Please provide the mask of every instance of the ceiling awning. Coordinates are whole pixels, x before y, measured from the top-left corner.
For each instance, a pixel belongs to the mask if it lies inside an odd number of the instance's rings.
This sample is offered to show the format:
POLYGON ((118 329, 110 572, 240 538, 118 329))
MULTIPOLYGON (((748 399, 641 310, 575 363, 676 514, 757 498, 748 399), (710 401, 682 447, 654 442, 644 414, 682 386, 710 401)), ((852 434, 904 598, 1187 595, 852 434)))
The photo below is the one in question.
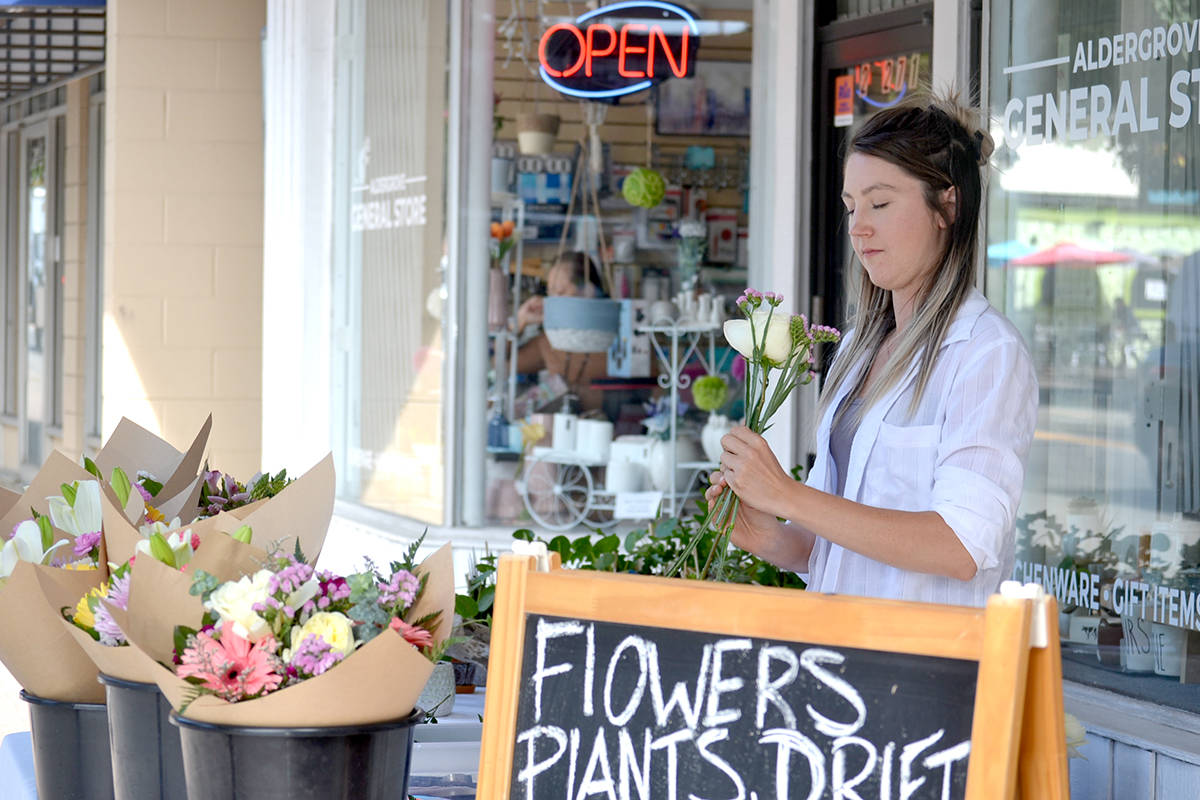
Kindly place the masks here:
POLYGON ((76 0, 60 3, 48 3, 43 0, 35 5, 17 0, 0 0, 0 100, 26 93, 42 85, 57 82, 90 68, 103 65, 105 61, 105 5, 103 1, 76 0))

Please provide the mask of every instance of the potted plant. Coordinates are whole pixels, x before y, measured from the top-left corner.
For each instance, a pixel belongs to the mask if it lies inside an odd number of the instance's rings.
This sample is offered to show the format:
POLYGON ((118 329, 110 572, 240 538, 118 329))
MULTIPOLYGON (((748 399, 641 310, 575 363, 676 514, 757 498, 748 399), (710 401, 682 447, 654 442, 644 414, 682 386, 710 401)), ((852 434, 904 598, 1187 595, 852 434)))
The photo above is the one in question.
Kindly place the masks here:
POLYGON ((561 122, 559 115, 547 113, 530 112, 518 114, 516 119, 518 148, 522 155, 547 155, 552 151, 561 122))

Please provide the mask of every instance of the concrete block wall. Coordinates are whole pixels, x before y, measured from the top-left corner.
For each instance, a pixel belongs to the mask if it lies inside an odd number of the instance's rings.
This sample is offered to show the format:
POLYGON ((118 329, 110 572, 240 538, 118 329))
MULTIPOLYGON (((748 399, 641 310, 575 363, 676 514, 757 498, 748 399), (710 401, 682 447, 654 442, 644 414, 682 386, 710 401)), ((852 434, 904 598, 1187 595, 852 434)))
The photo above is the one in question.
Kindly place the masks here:
POLYGON ((87 256, 88 208, 89 81, 85 78, 67 83, 66 90, 64 195, 62 206, 63 220, 63 284, 62 419, 61 436, 51 438, 51 446, 72 454, 83 453, 85 445, 84 415, 86 386, 85 379, 87 314, 86 310, 87 282, 95 278, 88 273, 87 256))
POLYGON ((209 447, 212 465, 245 479, 261 468, 263 163, 261 35, 266 19, 266 0, 109 0, 107 17, 104 341, 103 372, 103 431, 108 434, 123 415, 183 447, 210 411, 215 419, 209 447))

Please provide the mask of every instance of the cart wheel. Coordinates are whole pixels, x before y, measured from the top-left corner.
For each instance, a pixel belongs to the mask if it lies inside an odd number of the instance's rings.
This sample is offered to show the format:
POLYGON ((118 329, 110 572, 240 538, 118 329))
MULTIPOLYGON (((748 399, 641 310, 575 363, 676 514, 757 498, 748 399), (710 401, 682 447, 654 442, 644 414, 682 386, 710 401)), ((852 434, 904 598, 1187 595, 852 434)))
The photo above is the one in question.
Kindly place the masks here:
POLYGON ((538 460, 527 462, 522 494, 526 507, 534 521, 546 529, 560 531, 569 529, 579 524, 587 515, 593 489, 591 474, 587 467, 574 463, 562 463, 538 460))

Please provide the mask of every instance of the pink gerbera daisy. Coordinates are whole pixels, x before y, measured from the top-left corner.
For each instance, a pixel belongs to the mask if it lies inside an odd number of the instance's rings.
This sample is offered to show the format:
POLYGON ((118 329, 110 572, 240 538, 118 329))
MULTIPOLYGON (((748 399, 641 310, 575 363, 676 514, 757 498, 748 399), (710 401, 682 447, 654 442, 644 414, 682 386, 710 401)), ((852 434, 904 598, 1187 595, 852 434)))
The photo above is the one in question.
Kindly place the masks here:
POLYGON ((234 701, 257 696, 277 689, 284 677, 276 671, 275 640, 269 636, 252 645, 249 641, 230 630, 221 630, 219 640, 208 633, 199 633, 192 637, 181 658, 182 662, 176 669, 179 677, 200 679, 202 685, 224 699, 234 701))
POLYGON ((433 637, 429 631, 419 626, 411 625, 398 617, 394 617, 389 624, 389 627, 402 635, 405 640, 419 649, 424 649, 433 646, 433 637))

